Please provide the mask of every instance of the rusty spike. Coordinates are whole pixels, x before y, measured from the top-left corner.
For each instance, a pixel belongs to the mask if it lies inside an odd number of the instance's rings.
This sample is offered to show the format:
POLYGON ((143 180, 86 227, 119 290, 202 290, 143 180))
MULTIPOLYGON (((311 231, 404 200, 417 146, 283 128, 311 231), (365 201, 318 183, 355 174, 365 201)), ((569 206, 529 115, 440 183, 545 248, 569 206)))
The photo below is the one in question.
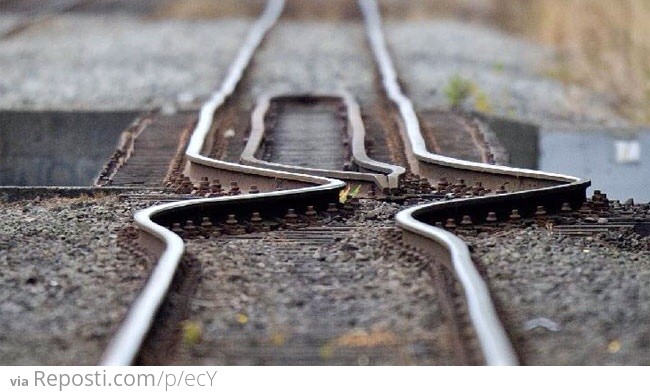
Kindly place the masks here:
POLYGON ((491 211, 492 212, 488 212, 488 216, 486 218, 486 222, 491 223, 493 223, 497 221, 497 217, 495 212, 491 211))
POLYGON ((447 229, 454 229, 458 226, 456 226, 454 218, 448 218, 444 226, 447 229))
POLYGON ((262 223, 262 219, 259 212, 253 212, 251 217, 250 222, 255 225, 258 224, 262 223))
POLYGON ((180 223, 173 223, 171 230, 173 232, 177 235, 182 238, 184 237, 184 231, 180 223))
POLYGON ((187 220, 185 225, 183 228, 186 233, 188 237, 194 236, 196 233, 198 229, 194 224, 192 220, 187 220))
POLYGON ((509 214, 509 219, 512 221, 517 221, 521 219, 521 216, 518 209, 513 209, 511 212, 510 216, 509 214))
POLYGON ((234 214, 229 214, 225 223, 228 225, 234 226, 238 224, 238 220, 236 218, 234 214))
POLYGON ((306 209, 305 215, 308 219, 313 220, 317 218, 317 213, 314 207, 314 206, 309 205, 311 206, 307 206, 307 211, 306 209))
POLYGON ((239 195, 241 192, 236 181, 232 181, 230 185, 231 185, 229 192, 230 195, 239 195))
POLYGON ((287 222, 288 223, 294 223, 297 221, 298 217, 298 216, 295 212, 295 210, 291 208, 289 208, 284 218, 287 222))

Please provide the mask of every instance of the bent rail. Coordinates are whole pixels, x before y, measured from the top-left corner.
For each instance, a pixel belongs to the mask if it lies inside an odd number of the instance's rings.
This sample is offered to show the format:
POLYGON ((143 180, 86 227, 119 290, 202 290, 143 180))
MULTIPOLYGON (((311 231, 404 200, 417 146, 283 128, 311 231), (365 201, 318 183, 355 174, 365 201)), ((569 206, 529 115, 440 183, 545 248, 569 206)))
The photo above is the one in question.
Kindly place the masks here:
POLYGON ((489 211, 496 212, 501 219, 515 206, 519 208, 522 215, 532 215, 537 205, 544 205, 548 211, 554 212, 560 210, 562 203, 567 202, 575 209, 585 200, 585 191, 591 182, 571 176, 471 162, 430 153, 427 149, 421 133, 419 122, 411 101, 403 93, 383 35, 381 15, 375 0, 358 0, 366 23, 366 32, 382 78, 383 87, 392 102, 399 110, 402 122, 400 131, 406 146, 406 153, 412 171, 430 179, 463 177, 472 181, 479 181, 493 189, 507 183, 512 193, 440 202, 410 208, 397 214, 396 219, 399 226, 404 229, 404 241, 424 250, 446 262, 461 283, 467 300, 470 317, 475 327, 487 364, 492 365, 514 365, 518 363, 512 346, 497 316, 486 286, 472 262, 467 245, 452 233, 432 226, 434 222, 439 222, 451 217, 457 219, 463 215, 471 215, 475 221, 482 221, 489 211))
POLYGON ((179 214, 186 216, 213 214, 217 216, 242 210, 250 210, 261 204, 279 207, 288 202, 302 209, 307 203, 319 206, 338 199, 338 192, 346 186, 342 181, 307 175, 252 167, 218 160, 202 155, 215 111, 233 92, 250 62, 253 54, 266 34, 276 22, 284 6, 284 0, 269 0, 263 13, 254 24, 231 66, 221 87, 201 109, 198 121, 186 152, 187 163, 186 172, 194 179, 203 175, 249 180, 260 181, 272 192, 261 195, 242 195, 218 198, 182 201, 151 207, 136 213, 134 219, 141 233, 139 240, 141 245, 151 251, 158 257, 158 261, 143 289, 131 306, 126 317, 107 347, 100 361, 100 365, 129 365, 135 360, 139 350, 168 291, 185 249, 182 239, 163 226, 179 214), (274 191, 278 179, 283 180, 283 185, 295 189, 274 191))
MULTIPOLYGON (((201 109, 199 119, 186 152, 187 164, 185 171, 194 182, 203 176, 218 176, 241 181, 262 181, 261 190, 271 191, 261 195, 245 195, 220 198, 182 201, 148 208, 135 214, 135 222, 142 234, 140 238, 141 244, 154 252, 159 258, 149 279, 131 307, 124 321, 108 346, 101 361, 102 365, 128 365, 134 361, 170 286, 175 272, 184 253, 183 240, 163 226, 172 223, 179 216, 194 218, 207 215, 220 216, 239 211, 250 211, 261 206, 283 208, 287 202, 300 209, 309 204, 323 205, 337 199, 338 193, 345 185, 343 181, 308 175, 248 166, 214 159, 204 155, 204 148, 209 145, 209 133, 215 111, 233 93, 258 46, 279 17, 284 5, 283 0, 269 0, 263 13, 253 26, 229 70, 221 87, 201 109), (275 191, 278 180, 283 180, 285 186, 293 189, 275 191)), ((515 201, 527 206, 537 203, 550 195, 557 198, 552 210, 559 200, 569 198, 572 204, 584 200, 584 192, 589 182, 572 177, 535 171, 472 163, 429 153, 425 147, 412 104, 402 93, 382 35, 381 20, 376 4, 371 0, 360 0, 372 48, 382 73, 384 87, 393 103, 398 106, 405 127, 400 132, 411 152, 407 151, 412 170, 428 177, 461 175, 466 178, 479 180, 494 188, 507 181, 516 192, 509 194, 458 200, 416 207, 400 212, 397 216, 397 222, 405 231, 404 240, 448 262, 461 283, 467 299, 471 319, 475 327, 487 364, 517 364, 517 358, 496 315, 486 286, 473 265, 466 245, 457 237, 450 233, 427 224, 450 214, 458 214, 474 207, 477 212, 515 201)))
POLYGON ((282 170, 346 180, 353 180, 374 183, 381 189, 385 191, 398 189, 399 179, 405 172, 405 168, 398 166, 373 160, 368 157, 365 148, 365 129, 358 104, 352 95, 344 90, 339 92, 318 94, 312 93, 300 95, 286 94, 267 94, 260 97, 252 116, 252 127, 250 136, 241 156, 241 162, 258 167, 282 170), (351 171, 332 170, 309 168, 269 162, 256 158, 255 155, 262 143, 265 131, 265 117, 273 100, 289 97, 332 98, 341 100, 345 105, 347 112, 347 126, 348 136, 352 141, 351 146, 352 158, 359 166, 377 173, 370 173, 351 171))

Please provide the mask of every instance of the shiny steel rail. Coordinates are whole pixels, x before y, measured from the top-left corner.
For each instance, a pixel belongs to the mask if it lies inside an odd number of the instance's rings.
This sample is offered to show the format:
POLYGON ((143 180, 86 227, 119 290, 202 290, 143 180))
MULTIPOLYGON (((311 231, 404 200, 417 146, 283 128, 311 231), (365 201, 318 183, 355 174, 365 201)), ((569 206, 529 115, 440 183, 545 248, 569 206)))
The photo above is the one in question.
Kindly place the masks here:
POLYGON ((215 111, 236 88, 256 49, 266 34, 279 18, 284 6, 284 0, 269 0, 263 13, 253 25, 229 70, 221 87, 201 109, 199 118, 186 151, 187 166, 185 171, 194 180, 203 175, 243 179, 253 178, 267 187, 271 192, 260 195, 243 195, 219 198, 182 201, 151 207, 136 213, 134 219, 141 233, 139 240, 142 245, 159 257, 149 279, 129 310, 126 317, 104 352, 99 364, 106 365, 129 365, 136 359, 138 352, 169 289, 178 266, 184 253, 184 244, 181 238, 160 224, 171 215, 200 213, 231 208, 239 208, 283 200, 309 202, 324 200, 334 201, 345 184, 338 180, 248 166, 213 159, 201 154, 205 146, 209 144, 207 139, 215 111), (273 192, 278 179, 284 180, 283 184, 293 189, 273 192))
POLYGON ((365 129, 362 119, 359 105, 351 94, 345 91, 340 91, 335 93, 324 93, 320 94, 312 93, 300 95, 281 93, 265 94, 259 98, 255 109, 252 115, 252 127, 250 136, 241 156, 241 162, 249 165, 279 170, 283 170, 319 176, 372 183, 376 184, 381 189, 386 191, 398 189, 399 179, 405 172, 405 168, 371 159, 367 155, 365 147, 365 129), (317 169, 270 162, 256 158, 255 154, 262 144, 265 132, 265 117, 273 100, 292 97, 331 98, 340 100, 346 106, 348 136, 351 141, 352 160, 359 166, 371 171, 372 173, 352 171, 317 169))
POLYGON ((481 278, 472 261, 467 245, 458 237, 447 231, 435 227, 431 224, 447 217, 457 217, 470 211, 480 220, 479 214, 487 215, 487 211, 498 211, 502 215, 506 208, 518 208, 525 213, 530 213, 538 205, 546 205, 550 211, 558 210, 563 202, 568 202, 576 208, 584 201, 586 188, 590 185, 589 181, 564 175, 471 162, 430 153, 426 148, 416 113, 410 99, 404 95, 397 79, 397 74, 384 39, 381 16, 375 0, 358 0, 364 16, 368 38, 380 72, 384 89, 392 102, 397 106, 403 123, 400 131, 407 147, 407 157, 412 171, 434 181, 441 177, 462 178, 480 182, 493 189, 506 183, 512 193, 440 202, 410 208, 397 214, 396 219, 399 226, 404 229, 404 241, 428 252, 437 259, 445 261, 461 283, 467 300, 470 317, 474 325, 487 365, 516 365, 518 361, 492 303, 487 286, 481 278))
MULTIPOLYGON (((141 232, 139 242, 158 256, 158 262, 144 288, 132 305, 124 321, 108 346, 101 361, 102 365, 129 365, 135 360, 139 350, 167 293, 184 252, 183 240, 162 225, 168 225, 179 216, 200 216, 207 213, 223 214, 230 209, 250 210, 268 204, 277 206, 283 203, 320 204, 335 200, 345 183, 339 180, 220 161, 207 156, 205 150, 211 145, 210 130, 215 112, 235 90, 250 62, 255 51, 269 30, 277 21, 284 5, 283 0, 269 0, 265 11, 254 24, 230 68, 221 87, 202 108, 186 152, 187 165, 184 172, 195 182, 204 176, 236 180, 245 185, 247 181, 254 181, 265 194, 182 201, 151 207, 135 214, 135 222, 141 232), (278 179, 283 180, 283 185, 289 190, 275 191, 278 179)), ((569 198, 575 203, 584 196, 584 191, 589 182, 572 177, 534 171, 472 163, 429 153, 426 149, 412 104, 401 91, 383 36, 380 17, 376 4, 370 0, 361 0, 360 5, 364 14, 369 39, 381 73, 384 87, 390 99, 399 109, 404 124, 400 130, 407 146, 407 152, 412 171, 431 178, 442 176, 476 179, 494 188, 507 181, 514 192, 503 195, 464 199, 412 208, 397 214, 397 222, 405 231, 404 240, 447 262, 461 283, 468 302, 470 317, 474 324, 487 364, 517 364, 514 352, 498 319, 485 284, 480 278, 472 263, 467 247, 459 238, 448 232, 431 226, 432 219, 467 208, 485 208, 502 203, 535 203, 546 197, 569 198)))

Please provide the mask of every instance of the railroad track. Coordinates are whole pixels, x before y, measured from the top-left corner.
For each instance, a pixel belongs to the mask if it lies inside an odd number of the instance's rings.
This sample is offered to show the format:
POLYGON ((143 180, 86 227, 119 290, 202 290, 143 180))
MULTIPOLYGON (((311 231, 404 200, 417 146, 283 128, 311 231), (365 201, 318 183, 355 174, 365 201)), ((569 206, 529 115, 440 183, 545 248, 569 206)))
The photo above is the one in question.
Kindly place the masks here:
MULTIPOLYGON (((450 297, 463 298, 448 307, 448 312, 457 314, 457 323, 471 323, 484 364, 517 364, 517 358, 493 307, 488 290, 472 262, 467 245, 450 231, 436 227, 436 222, 459 223, 467 216, 475 223, 506 219, 515 207, 524 216, 533 216, 540 206, 550 213, 560 211, 568 202, 569 208, 576 209, 583 203, 589 182, 572 177, 541 172, 465 161, 432 154, 427 150, 413 106, 401 90, 383 36, 379 12, 374 1, 361 0, 359 4, 364 17, 368 38, 380 72, 382 84, 391 103, 400 117, 401 133, 410 170, 420 178, 410 177, 409 186, 427 186, 441 197, 441 201, 409 208, 396 215, 397 224, 401 227, 404 246, 425 258, 442 262, 446 269, 431 272, 436 280, 448 282, 450 273, 460 285, 450 297), (449 184, 445 178, 465 180, 449 184)), ((282 11, 283 2, 270 0, 264 12, 252 28, 221 87, 203 107, 186 151, 184 168, 180 165, 175 175, 188 177, 191 184, 204 184, 210 177, 237 184, 237 188, 247 189, 253 184, 256 192, 242 195, 181 201, 152 207, 137 213, 134 220, 140 231, 139 244, 156 255, 159 261, 147 283, 103 356, 102 365, 129 364, 135 360, 163 302, 185 253, 183 239, 177 235, 217 226, 223 230, 231 228, 234 234, 248 231, 238 220, 278 223, 278 215, 283 214, 285 219, 307 219, 311 211, 324 211, 341 207, 336 203, 346 183, 336 179, 234 163, 209 157, 206 153, 214 143, 209 136, 215 112, 233 93, 250 62, 253 54, 282 11)), ((457 336, 455 340, 462 341, 465 337, 457 336)))
MULTIPOLYGON (((464 242, 448 231, 435 227, 435 222, 445 222, 450 219, 460 222, 466 216, 477 222, 485 222, 487 218, 506 219, 513 209, 518 209, 522 215, 532 216, 540 205, 553 212, 560 211, 565 202, 572 208, 578 208, 585 201, 585 191, 591 182, 573 177, 536 171, 470 162, 429 153, 422 135, 418 119, 412 104, 402 91, 383 36, 381 18, 376 3, 371 0, 361 0, 360 4, 366 19, 367 32, 382 75, 384 87, 393 103, 398 107, 403 119, 403 133, 408 147, 409 161, 412 171, 428 178, 462 178, 492 189, 507 185, 511 193, 487 195, 481 197, 451 200, 407 209, 399 213, 396 217, 399 226, 405 230, 405 241, 427 252, 432 256, 444 261, 461 283, 468 303, 468 312, 474 324, 487 364, 517 364, 517 358, 494 309, 486 286, 472 262, 469 250, 464 242)), ((441 181, 442 189, 447 181, 441 181)))
POLYGON ((459 353, 465 353, 467 344, 451 337, 457 330, 450 321, 431 328, 433 320, 446 319, 448 310, 456 305, 437 294, 427 274, 421 271, 431 264, 417 252, 399 247, 400 233, 394 226, 360 226, 349 220, 324 222, 335 216, 324 213, 312 225, 286 230, 257 231, 236 237, 220 234, 208 238, 185 231, 188 251, 198 259, 201 279, 189 296, 178 295, 164 305, 165 321, 156 324, 152 338, 148 338, 137 362, 143 364, 264 364, 268 365, 380 364, 460 364, 475 363, 459 353), (185 319, 202 331, 200 342, 187 341, 178 331, 178 325, 187 327, 187 323, 169 321, 185 319), (170 341, 176 348, 168 348, 170 341), (162 355, 171 351, 175 355, 162 355))
POLYGON ((336 94, 308 95, 297 96, 285 95, 265 95, 260 98, 257 106, 252 115, 252 128, 250 136, 241 157, 241 162, 250 165, 341 179, 351 183, 371 184, 387 194, 398 192, 400 177, 406 172, 403 167, 374 160, 368 157, 365 146, 365 129, 358 104, 349 92, 341 92, 336 94), (281 103, 296 105, 296 101, 301 102, 300 111, 294 110, 280 114, 270 110, 281 103), (329 110, 322 112, 322 105, 329 105, 329 110), (313 107, 320 102, 321 110, 313 107), (367 172, 353 169, 364 168, 367 172), (267 127, 270 121, 275 126, 267 127), (305 110, 306 103, 310 107, 305 110), (267 160, 263 154, 269 155, 267 160))
POLYGON ((454 158, 470 161, 494 164, 495 160, 485 136, 481 129, 481 125, 478 119, 474 118, 470 118, 466 115, 452 111, 444 110, 428 110, 419 113, 419 120, 422 125, 422 129, 427 148, 430 151, 444 155, 444 152, 455 151, 454 158))
POLYGON ((134 361, 171 284, 184 253, 183 240, 165 226, 171 226, 179 213, 191 220, 192 216, 198 223, 206 213, 216 212, 223 215, 224 207, 250 211, 263 205, 267 208, 285 210, 290 207, 306 209, 307 204, 323 209, 329 202, 337 200, 339 192, 346 186, 342 181, 288 172, 257 168, 219 160, 202 155, 204 145, 209 143, 207 139, 215 111, 234 91, 250 61, 255 50, 279 17, 283 7, 283 1, 269 1, 261 17, 255 22, 234 61, 221 87, 201 109, 198 121, 190 140, 185 154, 186 164, 185 172, 191 179, 218 178, 248 186, 255 185, 259 191, 274 191, 261 198, 258 194, 236 195, 232 197, 191 200, 160 205, 138 212, 134 218, 141 231, 139 243, 158 257, 158 263, 142 292, 134 302, 126 318, 107 348, 101 363, 106 364, 129 364, 134 361), (279 184, 290 189, 277 190, 279 184))

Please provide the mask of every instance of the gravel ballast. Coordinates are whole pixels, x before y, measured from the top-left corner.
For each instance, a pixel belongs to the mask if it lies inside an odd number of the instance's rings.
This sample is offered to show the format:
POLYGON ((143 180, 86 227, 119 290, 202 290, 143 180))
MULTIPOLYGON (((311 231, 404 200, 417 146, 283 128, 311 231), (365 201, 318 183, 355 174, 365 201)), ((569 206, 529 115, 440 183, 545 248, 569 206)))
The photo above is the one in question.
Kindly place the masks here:
MULTIPOLYGON (((252 23, 249 19, 195 20, 144 19, 124 14, 93 15, 57 15, 9 39, 0 40, 0 108, 29 110, 64 109, 110 110, 161 107, 171 111, 178 107, 195 107, 208 97, 220 83, 252 23)), ((11 19, 2 18, 4 24, 11 23, 11 19)))
POLYGON ((183 342, 175 363, 200 365, 308 364, 452 364, 458 361, 449 337, 449 330, 439 305, 435 286, 426 268, 429 259, 407 256, 392 235, 396 233, 393 222, 384 220, 395 212, 396 207, 370 201, 366 211, 341 227, 341 223, 332 222, 323 228, 309 228, 307 232, 277 231, 247 237, 214 240, 196 239, 189 242, 188 251, 200 260, 202 281, 192 299, 189 322, 202 331, 202 342, 193 344, 183 342))
POLYGON ((635 234, 624 234, 616 230, 596 237, 565 237, 549 230, 531 227, 526 229, 511 229, 489 235, 481 234, 477 237, 467 237, 475 261, 486 273, 491 293, 499 309, 505 325, 524 365, 650 365, 650 241, 650 237, 641 238, 635 234))
POLYGON ((109 197, 33 200, 1 204, 3 218, 0 224, 0 338, 0 365, 92 365, 97 363, 108 341, 119 325, 132 301, 150 272, 151 262, 135 255, 118 245, 118 235, 131 222, 134 211, 146 207, 143 203, 119 202, 115 196, 109 197))

